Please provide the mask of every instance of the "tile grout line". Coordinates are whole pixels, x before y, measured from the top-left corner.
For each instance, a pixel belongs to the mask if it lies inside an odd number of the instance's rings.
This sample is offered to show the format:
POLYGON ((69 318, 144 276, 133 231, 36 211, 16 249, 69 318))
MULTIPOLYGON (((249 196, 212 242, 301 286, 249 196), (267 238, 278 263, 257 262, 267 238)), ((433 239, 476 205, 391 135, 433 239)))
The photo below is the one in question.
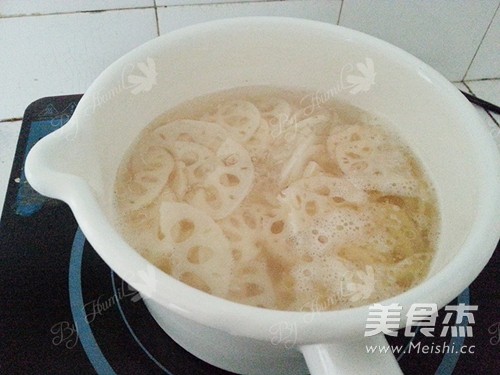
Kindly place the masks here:
POLYGON ((498 127, 500 128, 500 124, 499 123, 496 119, 491 113, 492 112, 486 111, 488 115, 497 126, 498 127))
POLYGON ((493 23, 494 19, 500 8, 500 1, 487 27, 485 32, 482 37, 474 54, 469 64, 463 77, 462 81, 465 81, 467 75, 478 53, 485 38, 493 23))
POLYGON ((340 8, 339 10, 339 14, 337 20, 337 25, 340 25, 340 21, 343 8, 344 2, 344 0, 341 0, 340 8))
POLYGON ((23 119, 23 117, 18 118, 16 117, 13 118, 3 119, 0 120, 0 124, 5 123, 11 123, 19 121, 22 121, 23 119))
POLYGON ((157 36, 160 36, 159 20, 158 17, 158 10, 156 2, 156 0, 153 0, 154 6, 155 15, 156 25, 157 36))
POLYGON ((471 89, 466 83, 465 80, 463 80, 459 82, 461 83, 466 87, 470 94, 476 96, 471 89))
MULTIPOLYGON (((259 1, 249 0, 242 2, 235 1, 229 2, 202 3, 198 4, 190 4, 162 5, 157 5, 155 0, 153 6, 131 7, 121 7, 105 9, 67 11, 43 13, 22 14, 6 15, 0 15, 0 20, 5 19, 17 18, 36 17, 50 16, 59 15, 76 14, 97 13, 102 13, 112 11, 130 10, 147 9, 155 9, 155 13, 157 10, 157 8, 178 7, 203 6, 217 5, 234 4, 262 3, 275 2, 283 2, 287 0, 269 0, 259 1)), ((343 0, 340 1, 343 3, 343 0)))
POLYGON ((491 81, 500 80, 500 77, 496 77, 498 78, 486 78, 474 79, 464 80, 460 82, 474 82, 491 81))
POLYGON ((98 10, 88 10, 76 11, 60 12, 44 13, 22 14, 10 15, 0 16, 0 20, 5 19, 20 18, 35 17, 39 17, 59 15, 80 14, 88 14, 86 13, 94 14, 103 13, 113 11, 133 10, 152 9, 155 7, 153 6, 145 6, 143 7, 121 8, 114 8, 98 10))
POLYGON ((242 2, 240 1, 234 1, 224 2, 220 1, 208 3, 194 3, 186 4, 164 5, 157 5, 158 8, 170 8, 193 7, 200 7, 209 6, 216 5, 214 6, 225 5, 250 4, 271 3, 276 3, 290 1, 304 1, 302 0, 259 0, 261 1, 255 0, 247 0, 242 2))

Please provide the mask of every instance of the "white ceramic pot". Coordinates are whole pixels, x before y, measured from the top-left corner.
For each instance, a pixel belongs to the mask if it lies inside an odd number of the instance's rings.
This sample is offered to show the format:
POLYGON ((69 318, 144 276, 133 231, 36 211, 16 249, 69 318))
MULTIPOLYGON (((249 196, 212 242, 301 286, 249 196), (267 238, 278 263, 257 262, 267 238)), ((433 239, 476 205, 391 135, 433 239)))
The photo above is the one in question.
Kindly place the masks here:
POLYGON ((364 337, 368 307, 317 313, 272 311, 238 304, 214 297, 185 285, 153 267, 127 244, 113 226, 113 183, 120 160, 141 129, 166 110, 188 99, 209 93, 238 86, 265 85, 306 88, 329 94, 387 118, 419 157, 437 189, 442 223, 438 248, 429 277, 418 286, 383 303, 396 302, 403 306, 402 317, 413 302, 433 302, 442 307, 460 293, 479 273, 490 257, 500 234, 500 158, 491 136, 482 125, 475 110, 453 85, 425 64, 402 50, 372 37, 345 28, 306 20, 264 17, 231 19, 202 24, 172 32, 149 42, 122 57, 102 73, 84 95, 67 125, 37 143, 27 158, 26 175, 31 185, 42 194, 67 202, 88 240, 108 265, 126 281, 141 292, 150 311, 161 327, 179 344, 198 357, 221 368, 243 374, 306 374, 308 366, 312 374, 365 374, 396 373, 400 371, 392 355, 366 354, 365 343, 384 344, 384 336, 364 337))

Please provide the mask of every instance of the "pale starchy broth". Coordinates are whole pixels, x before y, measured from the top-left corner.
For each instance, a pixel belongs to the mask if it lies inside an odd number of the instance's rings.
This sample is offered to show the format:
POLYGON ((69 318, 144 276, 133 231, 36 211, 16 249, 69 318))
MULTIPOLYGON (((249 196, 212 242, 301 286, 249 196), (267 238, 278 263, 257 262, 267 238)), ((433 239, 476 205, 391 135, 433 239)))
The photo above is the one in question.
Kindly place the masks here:
POLYGON ((342 309, 372 303, 398 294, 421 282, 428 272, 437 241, 439 218, 435 193, 418 160, 381 119, 345 103, 319 100, 317 94, 298 90, 255 87, 235 89, 192 100, 167 112, 146 128, 123 160, 115 182, 117 223, 125 239, 143 256, 168 274, 202 291, 237 302, 272 309, 301 311, 342 309))

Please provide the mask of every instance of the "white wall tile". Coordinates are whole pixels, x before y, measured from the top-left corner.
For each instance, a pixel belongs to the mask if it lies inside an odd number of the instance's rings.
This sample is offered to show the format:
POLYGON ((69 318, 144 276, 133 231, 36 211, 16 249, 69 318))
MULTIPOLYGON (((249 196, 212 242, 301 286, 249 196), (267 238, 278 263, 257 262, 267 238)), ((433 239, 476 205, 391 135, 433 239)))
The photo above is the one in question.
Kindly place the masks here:
POLYGON ((21 125, 21 121, 14 122, 0 122, 0 217, 3 207, 6 193, 10 177, 11 170, 18 138, 21 125))
POLYGON ((0 92, 2 96, 0 103, 0 119, 21 117, 28 104, 42 96, 83 93, 90 84, 107 66, 127 52, 157 35, 156 21, 154 9, 133 10, 108 11, 100 13, 85 13, 0 19, 0 92))
POLYGON ((404 49, 426 62, 452 81, 462 80, 468 68, 500 0, 421 0, 417 1, 399 0, 379 0, 375 1, 361 0, 344 0, 340 21, 340 25, 359 30, 383 39, 404 49))
POLYGON ((201 22, 224 18, 243 16, 283 16, 296 17, 317 20, 336 24, 339 15, 341 0, 308 0, 292 1, 288 1, 279 1, 248 3, 241 3, 219 4, 158 8, 158 14, 160 34, 185 26, 201 22))
POLYGON ((74 12, 113 9, 131 8, 138 7, 154 6, 154 0, 70 0, 72 1, 64 0, 0 0, 0 17, 11 16, 31 15, 74 12))
POLYGON ((156 0, 156 6, 167 6, 186 5, 190 5, 211 4, 224 3, 247 2, 252 2, 271 1, 269 0, 156 0))
POLYGON ((466 79, 500 78, 500 5, 497 9, 495 16, 488 30, 466 75, 466 79))

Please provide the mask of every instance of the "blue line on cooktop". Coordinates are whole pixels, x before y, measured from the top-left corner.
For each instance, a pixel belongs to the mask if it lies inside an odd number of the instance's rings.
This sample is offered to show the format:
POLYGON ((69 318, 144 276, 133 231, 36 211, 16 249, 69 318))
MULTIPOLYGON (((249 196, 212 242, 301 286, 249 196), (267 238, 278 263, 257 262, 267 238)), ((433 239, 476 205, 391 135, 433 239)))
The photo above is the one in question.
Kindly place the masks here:
POLYGON ((82 346, 86 353, 89 360, 96 371, 100 375, 116 375, 111 366, 104 356, 97 343, 91 329, 86 316, 81 285, 81 272, 82 258, 85 241, 85 237, 79 227, 75 234, 71 252, 69 270, 69 293, 71 309, 76 329, 82 346))

